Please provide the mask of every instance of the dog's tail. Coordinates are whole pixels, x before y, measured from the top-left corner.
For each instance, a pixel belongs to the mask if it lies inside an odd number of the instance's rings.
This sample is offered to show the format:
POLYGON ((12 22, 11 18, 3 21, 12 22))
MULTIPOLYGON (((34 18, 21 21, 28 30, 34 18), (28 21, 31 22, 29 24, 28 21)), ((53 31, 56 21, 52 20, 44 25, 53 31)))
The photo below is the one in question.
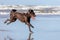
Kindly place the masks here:
POLYGON ((12 9, 10 13, 10 18, 14 18, 15 14, 17 10, 16 9, 12 9))
POLYGON ((16 12, 17 10, 16 9, 12 9, 12 12, 16 12))

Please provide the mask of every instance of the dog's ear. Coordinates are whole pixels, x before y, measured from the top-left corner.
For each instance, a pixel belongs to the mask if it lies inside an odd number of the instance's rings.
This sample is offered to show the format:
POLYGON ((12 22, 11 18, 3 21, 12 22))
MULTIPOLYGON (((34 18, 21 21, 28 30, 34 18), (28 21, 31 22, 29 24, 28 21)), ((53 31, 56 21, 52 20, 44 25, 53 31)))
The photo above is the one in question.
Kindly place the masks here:
POLYGON ((31 9, 29 9, 30 14, 31 13, 33 13, 35 12, 31 9))
POLYGON ((16 9, 12 9, 13 13, 14 12, 18 11, 16 9))
POLYGON ((34 11, 31 9, 28 10, 30 13, 34 11))

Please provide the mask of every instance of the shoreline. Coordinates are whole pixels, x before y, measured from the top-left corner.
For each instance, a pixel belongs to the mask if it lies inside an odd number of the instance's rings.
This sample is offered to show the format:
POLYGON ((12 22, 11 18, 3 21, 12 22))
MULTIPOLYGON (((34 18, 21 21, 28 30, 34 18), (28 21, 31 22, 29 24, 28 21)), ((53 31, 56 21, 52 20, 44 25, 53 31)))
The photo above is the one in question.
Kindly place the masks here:
MULTIPOLYGON (((37 15, 60 15, 60 13, 34 13, 37 15)), ((9 12, 0 12, 0 15, 9 15, 9 12)))

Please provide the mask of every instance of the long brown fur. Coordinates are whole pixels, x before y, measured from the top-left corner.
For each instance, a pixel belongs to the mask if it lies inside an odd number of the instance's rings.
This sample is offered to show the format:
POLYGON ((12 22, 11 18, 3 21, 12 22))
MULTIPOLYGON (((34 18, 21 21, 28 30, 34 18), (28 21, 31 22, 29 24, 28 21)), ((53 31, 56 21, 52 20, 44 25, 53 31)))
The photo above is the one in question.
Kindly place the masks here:
POLYGON ((17 10, 16 9, 12 9, 10 13, 10 19, 8 19, 3 23, 5 23, 9 24, 16 21, 17 19, 21 21, 22 22, 24 22, 27 26, 28 24, 29 31, 32 32, 30 26, 33 28, 35 27, 30 24, 30 20, 31 18, 36 16, 33 10, 31 9, 29 9, 27 13, 23 13, 17 12, 17 10), (6 22, 9 21, 8 23, 6 22))

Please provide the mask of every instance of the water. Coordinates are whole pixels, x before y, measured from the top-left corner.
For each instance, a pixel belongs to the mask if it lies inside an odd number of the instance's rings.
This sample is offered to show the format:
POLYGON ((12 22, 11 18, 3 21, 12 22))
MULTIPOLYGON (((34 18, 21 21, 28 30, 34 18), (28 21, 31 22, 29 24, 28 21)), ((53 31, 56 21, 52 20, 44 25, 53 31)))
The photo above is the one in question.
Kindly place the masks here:
POLYGON ((17 21, 12 23, 9 25, 4 24, 4 21, 8 18, 10 17, 7 17, 3 18, 5 17, 0 17, 0 40, 29 40, 27 39, 34 40, 60 40, 60 16, 54 16, 56 15, 50 16, 52 15, 47 16, 49 15, 44 16, 40 15, 38 15, 34 18, 36 19, 34 20, 31 19, 31 24, 36 28, 33 29, 32 27, 32 31, 35 33, 31 34, 29 33, 28 26, 23 23, 21 23, 18 19, 17 21))

